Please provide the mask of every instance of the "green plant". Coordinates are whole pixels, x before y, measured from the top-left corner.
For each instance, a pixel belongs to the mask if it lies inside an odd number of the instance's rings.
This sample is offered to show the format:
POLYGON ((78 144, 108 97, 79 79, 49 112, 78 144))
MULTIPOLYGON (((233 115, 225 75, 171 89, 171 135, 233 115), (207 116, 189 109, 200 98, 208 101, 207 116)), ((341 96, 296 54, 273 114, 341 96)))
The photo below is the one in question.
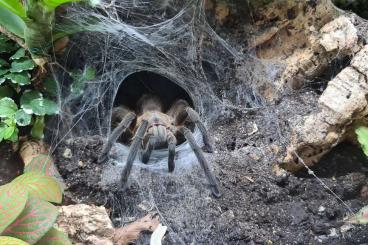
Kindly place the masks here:
POLYGON ((73 2, 89 2, 93 4, 97 4, 99 0, 22 0, 0 0, 0 25, 4 27, 3 31, 12 36, 20 45, 29 50, 33 59, 38 65, 43 66, 45 62, 44 58, 47 54, 53 42, 69 33, 57 32, 54 30, 55 22, 55 9, 62 4, 73 2))
MULTIPOLYGON (((0 142, 3 140, 10 140, 14 142, 18 141, 19 131, 20 127, 28 127, 32 126, 31 131, 31 135, 35 138, 43 138, 44 118, 45 115, 54 115, 58 113, 58 107, 56 103, 46 97, 41 91, 34 89, 31 83, 31 71, 35 68, 35 64, 27 53, 25 49, 21 48, 15 43, 0 33, 0 142)), ((44 88, 45 94, 53 95, 44 88)))
MULTIPOLYGON (((357 139, 360 144, 365 155, 368 156, 368 127, 360 125, 358 126, 357 126, 355 130, 357 137, 357 139)), ((352 223, 361 224, 368 224, 368 206, 365 206, 357 213, 352 217, 348 220, 352 223)))
POLYGON ((42 164, 40 159, 31 162, 25 170, 23 175, 17 177, 10 183, 0 187, 0 244, 61 244, 66 245, 71 244, 66 235, 53 227, 58 215, 58 208, 49 202, 57 203, 61 203, 62 199, 62 191, 58 182, 52 177, 49 174, 54 166, 43 158, 42 164))

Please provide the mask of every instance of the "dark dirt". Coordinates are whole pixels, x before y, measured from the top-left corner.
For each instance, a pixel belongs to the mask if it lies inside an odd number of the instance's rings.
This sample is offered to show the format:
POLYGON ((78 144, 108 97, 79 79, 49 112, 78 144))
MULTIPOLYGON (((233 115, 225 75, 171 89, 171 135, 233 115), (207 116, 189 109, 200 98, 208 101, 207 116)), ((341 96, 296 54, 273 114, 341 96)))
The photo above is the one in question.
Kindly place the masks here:
POLYGON ((14 154, 12 147, 12 143, 1 143, 0 146, 0 185, 6 184, 16 177, 22 173, 23 169, 23 163, 18 154, 14 154))
MULTIPOLYGON (((101 175, 110 164, 100 165, 95 162, 104 140, 98 136, 69 139, 60 146, 55 153, 58 166, 69 188, 67 194, 69 202, 82 202, 106 205, 116 226, 123 225, 144 215, 151 210, 159 213, 163 224, 169 227, 164 244, 368 244, 367 226, 356 226, 348 225, 343 222, 344 217, 349 214, 348 208, 334 197, 318 180, 305 172, 297 176, 289 174, 278 177, 273 174, 272 167, 277 151, 283 148, 283 139, 287 137, 288 127, 292 127, 292 122, 282 121, 266 121, 264 115, 271 112, 277 114, 278 118, 293 118, 284 116, 288 109, 282 103, 266 111, 250 112, 245 115, 234 114, 233 119, 222 119, 210 130, 215 140, 215 153, 206 155, 213 166, 221 184, 223 196, 217 199, 212 197, 206 185, 206 181, 199 167, 181 172, 177 169, 173 175, 160 172, 155 172, 137 167, 133 174, 130 187, 124 192, 116 190, 115 185, 101 187, 101 175), (71 154, 66 158, 64 153, 67 148, 71 150, 71 154), (254 124, 259 128, 255 133, 254 124)), ((337 147, 333 151, 323 158, 319 165, 312 170, 331 189, 355 212, 368 203, 359 193, 368 182, 367 172, 368 162, 358 147, 344 143, 337 147)), ((305 94, 298 99, 298 103, 294 105, 288 101, 290 110, 298 104, 301 114, 309 112, 303 110, 303 101, 312 95, 305 94)), ((148 244, 149 235, 145 234, 137 244, 148 244)))

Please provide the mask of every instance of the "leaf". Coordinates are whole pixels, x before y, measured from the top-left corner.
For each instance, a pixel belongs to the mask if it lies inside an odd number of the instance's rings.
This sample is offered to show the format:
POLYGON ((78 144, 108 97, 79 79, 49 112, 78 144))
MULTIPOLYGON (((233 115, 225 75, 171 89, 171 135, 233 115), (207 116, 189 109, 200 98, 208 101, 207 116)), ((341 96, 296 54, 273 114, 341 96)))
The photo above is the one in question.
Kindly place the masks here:
POLYGON ((40 173, 34 172, 27 172, 13 180, 14 183, 22 184, 32 197, 36 197, 43 200, 55 203, 61 203, 62 199, 62 192, 59 183, 49 176, 46 176, 40 173))
POLYGON ((79 2, 83 0, 43 0, 44 5, 50 10, 52 10, 61 5, 62 4, 73 2, 79 2))
POLYGON ((45 154, 41 154, 39 155, 38 155, 31 160, 29 164, 26 165, 24 169, 24 173, 31 172, 38 172, 47 176, 54 176, 55 171, 57 171, 53 161, 52 157, 49 156, 45 154))
POLYGON ((22 38, 24 38, 25 23, 24 20, 15 14, 14 14, 8 10, 0 6, 0 25, 4 26, 7 30, 19 37, 22 38))
POLYGON ((35 63, 30 59, 23 59, 19 60, 16 60, 11 63, 11 67, 10 71, 13 73, 21 72, 27 70, 31 70, 35 67, 35 63))
POLYGON ((12 117, 14 115, 18 108, 16 104, 11 98, 6 97, 1 99, 0 100, 0 118, 8 117, 12 117))
POLYGON ((0 234, 18 217, 24 208, 28 198, 28 193, 26 189, 19 185, 10 183, 2 186, 0 186, 0 234))
POLYGON ((24 71, 19 73, 14 73, 6 74, 4 77, 10 80, 11 80, 12 83, 22 85, 20 86, 27 85, 31 84, 30 76, 28 72, 24 71))
POLYGON ((85 85, 86 82, 94 79, 95 78, 95 74, 96 72, 94 68, 88 67, 82 71, 74 71, 70 73, 70 74, 74 81, 71 85, 71 92, 78 95, 82 94, 84 89, 85 85))
POLYGON ((347 221, 348 222, 354 224, 361 224, 365 225, 368 224, 368 206, 365 206, 358 212, 354 215, 350 217, 347 221))
POLYGON ((21 97, 20 102, 21 108, 25 108, 22 106, 27 105, 29 105, 30 104, 32 100, 36 99, 41 98, 43 97, 42 93, 38 92, 40 91, 32 90, 26 90, 21 97))
POLYGON ((32 116, 24 111, 25 110, 21 109, 19 110, 15 113, 14 118, 16 122, 19 126, 26 126, 30 124, 31 122, 31 120, 32 116))
POLYGON ((38 139, 42 139, 44 137, 43 133, 45 125, 44 121, 44 117, 42 116, 37 116, 33 125, 31 132, 32 137, 38 139))
POLYGON ((19 129, 15 127, 13 133, 8 139, 9 140, 15 143, 16 141, 17 143, 18 139, 19 129))
POLYGON ((7 126, 9 127, 5 127, 3 131, 3 138, 6 139, 10 139, 14 133, 16 128, 17 127, 11 126, 7 126))
POLYGON ((19 239, 11 237, 5 236, 0 236, 0 244, 7 245, 29 245, 29 244, 19 239))
POLYGON ((12 97, 13 95, 13 90, 8 86, 0 86, 0 99, 1 99, 5 97, 12 97))
POLYGON ((8 53, 13 52, 16 48, 15 44, 13 42, 7 41, 3 39, 1 40, 0 41, 0 53, 8 53))
POLYGON ((0 76, 2 76, 10 71, 9 70, 9 69, 4 68, 0 68, 0 76))
POLYGON ((40 241, 38 241, 36 245, 72 245, 72 244, 68 238, 68 236, 64 233, 52 227, 40 241))
POLYGON ((9 65, 9 63, 5 60, 1 58, 0 59, 0 67, 8 67, 9 65))
POLYGON ((58 92, 58 85, 56 80, 51 78, 47 78, 43 83, 44 89, 47 93, 53 96, 57 96, 58 92))
POLYGON ((31 101, 30 106, 30 108, 36 116, 37 115, 41 116, 48 115, 54 115, 58 113, 59 112, 58 107, 58 105, 53 101, 43 98, 39 98, 31 101))
POLYGON ((24 18, 26 17, 26 13, 25 9, 19 0, 0 0, 0 6, 4 8, 22 18, 24 18))
POLYGON ((27 202, 24 209, 18 218, 4 231, 3 235, 12 236, 27 242, 31 244, 35 243, 43 237, 53 225, 58 215, 58 208, 43 200, 34 197, 30 197, 27 202))
POLYGON ((368 156, 368 127, 362 126, 360 126, 356 128, 355 131, 357 135, 358 142, 359 142, 366 156, 368 156))
POLYGON ((25 55, 25 49, 21 48, 19 49, 18 49, 16 53, 9 58, 11 60, 17 60, 24 57, 25 55))

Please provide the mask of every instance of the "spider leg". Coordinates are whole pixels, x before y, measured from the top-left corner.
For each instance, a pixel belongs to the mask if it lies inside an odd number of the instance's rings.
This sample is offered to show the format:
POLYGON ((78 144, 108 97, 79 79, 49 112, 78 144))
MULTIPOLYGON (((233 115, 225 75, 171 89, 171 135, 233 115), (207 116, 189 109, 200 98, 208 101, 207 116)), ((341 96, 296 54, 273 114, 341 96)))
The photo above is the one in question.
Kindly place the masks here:
POLYGON ((175 136, 174 135, 171 131, 168 131, 168 138, 167 136, 168 142, 168 170, 169 172, 173 172, 175 168, 175 164, 174 160, 175 156, 175 150, 177 141, 175 136))
POLYGON ((145 134, 148 127, 148 121, 146 120, 142 120, 141 124, 137 130, 132 143, 130 147, 127 159, 126 164, 122 173, 121 178, 121 187, 125 187, 126 183, 131 171, 133 163, 135 159, 144 135, 145 134))
POLYGON ((204 151, 211 153, 213 152, 213 147, 209 137, 208 132, 206 128, 200 119, 200 117, 198 113, 190 107, 188 107, 185 109, 188 115, 189 119, 197 125, 202 135, 203 139, 204 147, 204 151))
POLYGON ((148 141, 145 149, 142 155, 142 162, 146 164, 148 163, 153 149, 154 149, 155 142, 155 138, 152 136, 151 136, 148 141))
POLYGON ((108 154, 110 151, 113 145, 124 131, 129 128, 129 127, 136 116, 134 113, 130 112, 123 118, 123 119, 119 124, 112 132, 106 143, 103 147, 101 154, 98 159, 99 164, 100 163, 105 162, 108 158, 108 154))
POLYGON ((198 160, 205 173, 207 179, 210 185, 211 190, 212 194, 216 197, 220 197, 221 195, 216 179, 209 167, 209 165, 203 154, 203 152, 197 143, 196 143, 194 138, 191 132, 188 128, 183 127, 179 129, 180 131, 185 137, 188 141, 198 160))

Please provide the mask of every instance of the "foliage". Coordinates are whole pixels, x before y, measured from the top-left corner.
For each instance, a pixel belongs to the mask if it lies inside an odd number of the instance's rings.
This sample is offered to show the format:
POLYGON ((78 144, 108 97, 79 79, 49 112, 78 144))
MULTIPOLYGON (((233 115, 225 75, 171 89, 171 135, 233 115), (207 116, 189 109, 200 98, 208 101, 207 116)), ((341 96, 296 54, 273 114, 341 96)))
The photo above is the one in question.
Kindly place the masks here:
POLYGON ((33 171, 39 169, 39 161, 33 161, 28 165, 32 165, 24 174, 16 178, 10 183, 0 187, 0 244, 71 244, 66 235, 52 227, 56 220, 58 213, 58 208, 48 202, 61 203, 62 199, 62 192, 59 184, 54 178, 47 176, 43 170, 39 171, 33 171))
POLYGON ((35 68, 35 64, 25 50, 4 36, 0 34, 0 122, 0 142, 3 140, 10 140, 14 142, 18 140, 19 127, 28 127, 32 126, 31 132, 33 137, 38 138, 43 138, 44 118, 45 115, 54 115, 58 113, 58 107, 55 102, 47 98, 39 91, 31 88, 31 71, 35 68))
POLYGON ((66 35, 62 33, 56 33, 54 29, 55 14, 54 12, 57 7, 63 4, 73 2, 90 2, 92 5, 97 3, 87 0, 27 0, 23 1, 19 0, 0 0, 0 24, 13 34, 24 40, 25 44, 35 61, 40 57, 45 57, 52 44, 52 42, 66 35))
POLYGON ((86 82, 94 79, 95 77, 96 72, 94 68, 88 67, 87 67, 83 70, 75 70, 71 72, 70 73, 71 78, 72 76, 73 82, 70 88, 71 92, 77 95, 79 95, 83 93, 85 85, 86 82))
POLYGON ((362 126, 358 126, 355 130, 355 131, 357 135, 358 142, 359 142, 366 156, 368 156, 368 127, 362 126))

